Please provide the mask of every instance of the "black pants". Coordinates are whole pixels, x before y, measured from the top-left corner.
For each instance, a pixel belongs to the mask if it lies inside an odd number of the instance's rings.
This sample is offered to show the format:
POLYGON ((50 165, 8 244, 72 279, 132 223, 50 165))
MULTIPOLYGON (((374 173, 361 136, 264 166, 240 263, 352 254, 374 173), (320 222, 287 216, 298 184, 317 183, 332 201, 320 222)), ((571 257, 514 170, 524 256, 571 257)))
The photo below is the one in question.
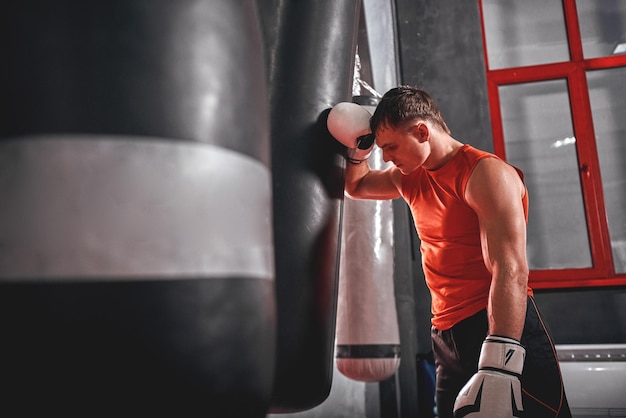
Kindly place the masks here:
MULTIPOLYGON (((563 387, 563 383, 553 342, 547 325, 543 320, 533 298, 529 296, 524 328, 521 343, 526 348, 526 356, 521 379, 522 389, 524 416, 530 418, 570 418, 571 415, 563 387)), ((432 338, 437 377, 436 388, 436 399, 439 418, 452 418, 455 398, 463 386, 477 370, 478 359, 482 343, 488 332, 488 323, 486 309, 476 314, 460 322, 448 330, 442 331, 432 328, 432 338)))

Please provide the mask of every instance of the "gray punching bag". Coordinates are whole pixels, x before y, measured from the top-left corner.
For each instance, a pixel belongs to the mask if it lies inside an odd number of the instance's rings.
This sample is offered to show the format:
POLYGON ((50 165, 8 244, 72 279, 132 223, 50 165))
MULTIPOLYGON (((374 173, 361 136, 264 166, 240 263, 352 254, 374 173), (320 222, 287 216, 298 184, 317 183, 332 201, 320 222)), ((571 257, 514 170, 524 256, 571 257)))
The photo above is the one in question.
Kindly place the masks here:
POLYGON ((272 138, 272 160, 277 310, 277 349, 275 381, 271 412, 302 411, 318 405, 328 396, 332 380, 339 249, 340 217, 343 198, 343 161, 340 155, 341 149, 326 130, 326 118, 329 110, 336 102, 350 100, 360 5, 358 0, 339 0, 279 2, 275 14, 279 17, 271 52, 272 64, 270 91, 272 138))
POLYGON ((269 407, 274 373, 275 331, 274 269, 268 99, 262 40, 255 1, 195 0, 20 1, 3 1, 0 48, 3 63, 0 67, 0 316, 0 416, 193 416, 264 417, 269 407))
MULTIPOLYGON (((346 198, 344 203, 337 316, 336 359, 337 369, 344 375, 354 380, 368 382, 385 380, 395 373, 400 363, 400 338, 394 288, 394 264, 393 209, 391 201, 368 200, 354 200, 346 198)), ((375 147, 368 162, 373 169, 386 169, 390 164, 383 161, 381 149, 375 147)), ((378 101, 375 97, 355 96, 352 101, 361 105, 372 114, 378 101)), ((369 120, 362 120, 365 128, 369 129, 369 120)))

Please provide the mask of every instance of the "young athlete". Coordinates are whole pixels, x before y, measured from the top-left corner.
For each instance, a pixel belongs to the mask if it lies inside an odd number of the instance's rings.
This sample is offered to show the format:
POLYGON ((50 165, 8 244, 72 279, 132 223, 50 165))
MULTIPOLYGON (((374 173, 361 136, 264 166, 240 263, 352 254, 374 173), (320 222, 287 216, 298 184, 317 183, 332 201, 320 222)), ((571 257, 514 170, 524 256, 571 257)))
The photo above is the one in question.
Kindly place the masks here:
POLYGON ((372 116, 362 107, 351 103, 339 103, 330 111, 327 128, 335 138, 348 147, 345 180, 345 192, 354 199, 394 199, 402 197, 410 207, 421 243, 422 262, 426 280, 432 296, 432 339, 437 375, 436 400, 439 417, 504 417, 561 418, 570 417, 555 349, 546 323, 541 317, 528 284, 528 268, 526 256, 526 231, 528 195, 521 172, 496 156, 460 142, 453 137, 432 97, 423 90, 408 85, 391 89, 384 95, 372 116), (367 161, 374 139, 386 161, 394 164, 385 170, 371 170, 367 161))

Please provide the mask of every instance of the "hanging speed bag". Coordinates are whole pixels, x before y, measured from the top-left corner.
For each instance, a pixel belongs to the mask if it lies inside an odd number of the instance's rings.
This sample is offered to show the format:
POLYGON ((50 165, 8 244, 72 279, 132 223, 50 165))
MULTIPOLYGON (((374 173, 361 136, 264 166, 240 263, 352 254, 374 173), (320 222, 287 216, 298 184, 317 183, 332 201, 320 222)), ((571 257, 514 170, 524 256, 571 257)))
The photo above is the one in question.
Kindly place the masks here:
POLYGON ((3 3, 0 44, 4 65, 0 66, 0 101, 4 119, 0 126, 0 352, 1 416, 10 416, 19 407, 19 416, 207 416, 264 417, 269 406, 274 372, 275 342, 274 260, 272 230, 269 118, 262 38, 254 1, 208 0, 149 1, 129 0, 60 2, 11 0, 3 3))
MULTIPOLYGON (((346 376, 356 381, 382 381, 394 374, 400 364, 400 340, 394 289, 393 248, 393 210, 391 201, 377 201, 353 200, 346 197, 344 204, 337 316, 336 355, 337 369, 346 376)), ((353 129, 356 136, 369 128, 369 118, 365 115, 362 119, 348 121, 354 126, 344 126, 345 130, 353 129)), ((387 164, 383 163, 381 149, 375 148, 368 162, 373 169, 384 169, 387 164)), ((371 113, 375 109, 370 106, 363 106, 371 113)))

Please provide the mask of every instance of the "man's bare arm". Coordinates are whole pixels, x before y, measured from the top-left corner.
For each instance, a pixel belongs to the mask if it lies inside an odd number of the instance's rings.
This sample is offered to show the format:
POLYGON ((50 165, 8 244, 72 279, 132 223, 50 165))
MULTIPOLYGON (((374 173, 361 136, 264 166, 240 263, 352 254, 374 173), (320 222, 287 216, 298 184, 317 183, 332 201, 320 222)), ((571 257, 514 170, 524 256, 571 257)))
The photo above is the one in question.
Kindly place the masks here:
POLYGON ((526 227, 522 199, 525 189, 519 176, 511 166, 497 159, 487 158, 479 163, 471 176, 466 189, 466 199, 478 215, 481 232, 481 241, 485 263, 492 274, 488 308, 489 324, 489 333, 513 338, 519 340, 522 334, 525 318, 527 297, 528 269, 526 254, 526 227))
POLYGON ((367 161, 357 164, 347 163, 345 175, 345 190, 348 195, 355 199, 391 200, 400 197, 399 186, 400 188, 401 174, 395 167, 391 167, 384 170, 371 170, 367 161))

